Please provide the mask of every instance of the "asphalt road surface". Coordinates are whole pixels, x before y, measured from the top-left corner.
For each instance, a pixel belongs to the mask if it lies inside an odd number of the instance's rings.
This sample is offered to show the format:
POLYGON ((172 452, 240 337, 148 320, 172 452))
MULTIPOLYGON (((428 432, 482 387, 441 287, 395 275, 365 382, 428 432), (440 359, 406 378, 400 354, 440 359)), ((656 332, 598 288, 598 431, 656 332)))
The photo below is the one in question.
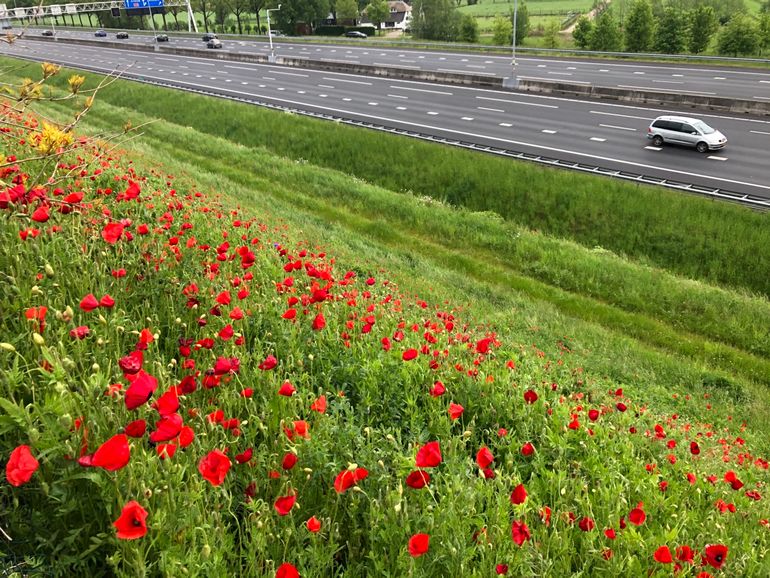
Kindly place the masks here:
POLYGON ((645 134, 650 121, 660 114, 687 112, 536 95, 334 73, 129 50, 23 40, 11 46, 4 45, 0 52, 94 70, 125 70, 127 75, 256 101, 474 143, 624 171, 696 185, 720 188, 770 200, 770 121, 705 113, 698 116, 727 135, 728 148, 705 154, 674 146, 653 147, 645 134))

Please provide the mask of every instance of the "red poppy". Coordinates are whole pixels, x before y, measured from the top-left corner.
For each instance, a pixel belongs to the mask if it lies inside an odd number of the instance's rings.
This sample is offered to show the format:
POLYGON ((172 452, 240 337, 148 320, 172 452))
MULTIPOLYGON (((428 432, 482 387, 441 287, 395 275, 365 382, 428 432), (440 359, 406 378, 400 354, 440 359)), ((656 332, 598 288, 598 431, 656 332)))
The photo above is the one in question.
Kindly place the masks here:
POLYGON ((439 397, 445 393, 446 389, 444 385, 441 381, 436 381, 431 389, 429 393, 433 397, 439 397))
POLYGON ((497 575, 506 575, 508 572, 509 568, 507 564, 500 564, 496 565, 495 571, 497 575))
POLYGON ((629 513, 628 518, 631 523, 635 525, 640 526, 645 522, 646 518, 646 514, 642 508, 642 504, 640 504, 629 513))
POLYGON ((456 420, 460 418, 464 411, 464 407, 462 405, 451 402, 448 411, 449 415, 452 420, 456 420))
POLYGON ((337 493, 343 493, 350 488, 368 476, 368 471, 364 468, 358 468, 353 471, 346 469, 338 474, 334 482, 334 488, 337 493))
POLYGON ((408 545, 408 550, 410 555, 415 558, 423 555, 428 552, 430 538, 429 534, 419 533, 413 535, 410 539, 408 545))
POLYGON ((157 388, 157 379, 147 373, 141 369, 136 375, 126 392, 125 397, 125 403, 128 410, 132 410, 137 408, 146 403, 150 398, 157 388))
POLYGON ((32 454, 29 445, 20 445, 13 450, 6 465, 6 479, 13 486, 18 487, 28 482, 39 466, 38 460, 32 454))
POLYGON ((319 532, 321 528, 321 522, 314 516, 306 521, 306 526, 308 530, 313 533, 319 532))
POLYGON ((79 326, 69 331, 69 333, 71 338, 81 340, 86 338, 90 334, 90 330, 88 326, 79 326))
POLYGON ((409 361, 415 359, 418 355, 418 351, 415 349, 407 349, 402 355, 402 360, 405 361, 409 361))
POLYGON ((296 388, 289 382, 287 381, 283 383, 278 392, 278 395, 287 397, 291 397, 296 391, 296 388))
POLYGON ((318 331, 324 329, 326 325, 326 321, 324 315, 319 312, 314 319, 312 323, 312 329, 318 331))
POLYGON ((719 544, 707 545, 704 550, 704 561, 708 564, 716 569, 720 569, 724 563, 728 554, 728 549, 725 545, 719 544))
POLYGON ((683 545, 676 548, 676 559, 680 561, 685 562, 692 564, 694 562, 694 558, 695 552, 687 545, 683 545))
POLYGON ((140 350, 135 350, 118 361, 119 366, 125 375, 131 375, 135 374, 141 370, 143 363, 143 352, 140 350))
POLYGON ((599 415, 599 411, 595 409, 591 409, 588 413, 588 418, 589 416, 590 421, 595 421, 598 419, 599 415))
POLYGON ((92 311, 99 307, 99 303, 95 296, 89 293, 80 301, 79 306, 81 310, 88 312, 92 311))
POLYGON ((179 404, 178 395, 176 389, 172 388, 159 397, 151 406, 156 409, 161 416, 167 416, 176 412, 179 408, 179 404))
POLYGON ((218 486, 222 484, 231 466, 231 461, 222 451, 215 449, 201 459, 198 466, 199 471, 204 478, 214 486, 218 486))
POLYGON ((173 414, 163 416, 155 423, 156 429, 150 435, 150 440, 154 443, 169 441, 175 438, 180 434, 183 424, 183 418, 177 413, 171 413, 173 414))
POLYGON ((321 395, 317 400, 312 403, 310 407, 311 411, 315 411, 322 414, 326 412, 327 406, 327 400, 325 395, 321 395))
POLYGON ((180 431, 178 439, 179 445, 180 447, 184 448, 190 445, 194 440, 195 436, 194 432, 192 428, 188 426, 183 426, 180 431))
POLYGON ((520 485, 516 486, 511 494, 510 499, 511 503, 515 505, 519 505, 524 503, 527 498, 527 493, 525 488, 523 484, 518 484, 520 485))
POLYGON ((292 564, 284 563, 277 569, 276 573, 275 578, 300 578, 300 575, 296 568, 292 564))
POLYGON ((545 526, 549 526, 551 518, 552 512, 549 506, 543 506, 539 513, 541 520, 545 526))
POLYGON ((595 523, 593 519, 589 517, 583 517, 580 521, 578 525, 582 532, 588 532, 592 531, 595 527, 595 523))
POLYGON ((660 547, 655 551, 654 556, 654 560, 660 563, 665 564, 673 563, 673 559, 669 547, 664 545, 660 547))
POLYGON ((128 437, 124 434, 117 434, 102 444, 91 457, 90 461, 90 465, 96 467, 101 467, 109 471, 115 471, 124 467, 130 461, 130 450, 128 442, 128 437))
POLYGON ((531 535, 529 529, 525 523, 514 520, 512 524, 512 539, 518 546, 522 546, 523 543, 529 539, 531 535))
POLYGON ((693 441, 690 445, 690 450, 692 455, 699 455, 700 453, 700 448, 697 442, 693 441))
POLYGON ((147 532, 146 520, 148 513, 138 502, 131 500, 123 508, 119 517, 113 524, 117 530, 117 537, 121 539, 131 540, 143 537, 147 532))
POLYGON ((494 461, 494 457, 490 450, 486 447, 482 447, 477 453, 476 458, 476 463, 481 469, 485 469, 489 467, 494 461))
POLYGON ((289 452, 284 455, 282 462, 282 468, 287 471, 292 469, 296 464, 298 460, 297 456, 293 453, 289 452))
POLYGON ((538 397, 537 393, 533 390, 529 389, 531 390, 527 390, 524 394, 524 399, 527 403, 532 404, 537 401, 538 397))
POLYGON ((238 464, 244 464, 248 462, 252 459, 253 453, 253 448, 249 448, 243 452, 236 455, 235 459, 238 464))
POLYGON ((292 493, 288 495, 279 497, 275 500, 274 507, 279 516, 285 516, 289 514, 294 505, 296 501, 296 495, 292 493))
POLYGON ((268 355, 262 363, 258 365, 258 368, 265 371, 274 369, 277 365, 278 361, 273 355, 268 355))
POLYGON ((406 485, 414 489, 421 489, 425 487, 430 481, 430 473, 420 470, 415 470, 408 475, 406 479, 406 485))
POLYGON ((140 438, 144 436, 146 432, 147 425, 145 419, 138 419, 127 424, 124 429, 126 435, 133 438, 140 438))
POLYGON ((161 443, 156 446, 156 453, 160 459, 169 459, 173 457, 177 449, 177 445, 173 443, 161 443))
POLYGON ((420 448, 417 453, 415 461, 418 468, 426 468, 437 467, 442 461, 442 457, 440 447, 438 442, 435 441, 429 442, 420 448))
POLYGON ((605 536, 609 539, 612 540, 616 539, 617 535, 614 529, 610 528, 609 528, 604 531, 605 536))
POLYGON ((102 237, 107 243, 111 244, 115 244, 120 238, 124 231, 124 225, 120 223, 109 223, 102 229, 102 237))
POLYGON ((533 454, 535 450, 534 446, 529 441, 522 446, 521 451, 521 452, 523 456, 529 456, 533 454))
POLYGON ((31 220, 37 222, 46 222, 50 219, 49 212, 49 207, 46 205, 40 205, 36 209, 31 216, 31 220))
POLYGON ((106 294, 99 300, 99 306, 105 308, 111 308, 115 305, 115 301, 114 300, 110 295, 106 294))

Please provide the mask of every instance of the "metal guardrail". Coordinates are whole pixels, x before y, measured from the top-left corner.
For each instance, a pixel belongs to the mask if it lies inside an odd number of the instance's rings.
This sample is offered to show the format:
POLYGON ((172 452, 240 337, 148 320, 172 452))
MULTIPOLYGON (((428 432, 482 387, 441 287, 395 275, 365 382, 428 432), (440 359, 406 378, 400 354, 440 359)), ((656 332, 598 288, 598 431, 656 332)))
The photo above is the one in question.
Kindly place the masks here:
MULTIPOLYGON (((760 210, 770 210, 770 199, 715 187, 711 187, 606 167, 491 146, 394 127, 281 105, 253 98, 224 94, 213 91, 190 87, 168 81, 159 81, 145 78, 135 73, 127 72, 121 78, 158 86, 260 106, 266 108, 339 123, 456 147, 540 164, 644 184, 655 185, 717 199, 736 203, 760 210)), ((105 75, 104 70, 86 65, 80 65, 77 67, 105 75)), ((34 58, 22 56, 13 56, 18 58, 38 62, 34 58)))

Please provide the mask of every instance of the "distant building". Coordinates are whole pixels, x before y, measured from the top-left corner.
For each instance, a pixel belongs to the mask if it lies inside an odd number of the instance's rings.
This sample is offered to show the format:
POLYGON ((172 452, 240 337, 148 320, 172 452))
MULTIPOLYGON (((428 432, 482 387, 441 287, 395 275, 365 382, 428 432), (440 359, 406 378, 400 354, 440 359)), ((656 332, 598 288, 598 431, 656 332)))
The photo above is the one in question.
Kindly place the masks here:
MULTIPOLYGON (((383 29, 407 30, 411 28, 412 16, 412 6, 405 2, 400 0, 396 0, 387 2, 390 12, 388 18, 380 24, 383 29)), ((362 23, 373 24, 367 17, 365 11, 362 15, 362 23)))

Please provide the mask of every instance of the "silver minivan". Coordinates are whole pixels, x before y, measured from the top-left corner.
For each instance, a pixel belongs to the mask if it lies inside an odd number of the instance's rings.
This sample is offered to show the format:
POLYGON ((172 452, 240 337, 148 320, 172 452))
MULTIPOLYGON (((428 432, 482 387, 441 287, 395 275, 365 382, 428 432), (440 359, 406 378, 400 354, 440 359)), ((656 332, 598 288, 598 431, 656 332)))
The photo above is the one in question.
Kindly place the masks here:
POLYGON ((720 132, 698 119, 688 117, 670 116, 659 116, 648 126, 647 138, 652 140, 654 146, 661 146, 665 143, 671 143, 695 147, 698 152, 704 153, 710 150, 716 150, 724 148, 727 143, 726 137, 720 132))

